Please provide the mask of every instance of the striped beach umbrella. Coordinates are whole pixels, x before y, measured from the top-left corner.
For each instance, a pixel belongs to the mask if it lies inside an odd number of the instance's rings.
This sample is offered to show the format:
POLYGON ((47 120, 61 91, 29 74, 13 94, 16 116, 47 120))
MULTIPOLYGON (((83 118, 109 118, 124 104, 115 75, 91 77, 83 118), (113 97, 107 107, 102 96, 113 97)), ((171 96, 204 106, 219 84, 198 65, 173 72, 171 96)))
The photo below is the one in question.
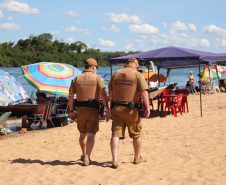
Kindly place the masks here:
POLYGON ((216 70, 210 69, 210 73, 209 74, 209 70, 207 68, 205 69, 204 67, 204 70, 200 71, 201 72, 197 75, 202 77, 202 82, 203 80, 206 81, 203 79, 210 80, 208 79, 214 80, 218 80, 218 76, 219 76, 220 79, 221 77, 221 73, 218 72, 218 75, 217 74, 216 70), (210 74, 210 76, 208 75, 210 74))
MULTIPOLYGON (((222 73, 226 73, 226 66, 223 66, 217 65, 217 68, 218 72, 222 73)), ((211 69, 215 69, 215 66, 212 66, 211 69)))
POLYGON ((68 64, 62 63, 45 62, 41 62, 39 63, 23 66, 22 67, 24 74, 25 79, 33 86, 39 90, 40 90, 46 93, 51 94, 58 96, 68 96, 69 94, 69 90, 71 82, 77 75, 81 74, 81 71, 74 67, 68 64))

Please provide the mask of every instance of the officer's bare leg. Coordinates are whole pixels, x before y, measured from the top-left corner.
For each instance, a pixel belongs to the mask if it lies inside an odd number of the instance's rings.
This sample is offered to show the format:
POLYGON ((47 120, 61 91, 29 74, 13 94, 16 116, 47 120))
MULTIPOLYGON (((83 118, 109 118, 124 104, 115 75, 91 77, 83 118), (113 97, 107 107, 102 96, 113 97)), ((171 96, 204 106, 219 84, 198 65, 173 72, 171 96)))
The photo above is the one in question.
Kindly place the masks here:
POLYGON ((86 143, 87 141, 86 134, 82 133, 80 133, 80 136, 79 141, 82 152, 83 154, 83 158, 85 156, 86 152, 86 143))
POLYGON ((119 141, 119 137, 112 137, 111 140, 110 146, 111 145, 112 159, 114 161, 118 161, 118 151, 119 141))
POLYGON ((137 138, 133 138, 134 153, 135 157, 136 158, 140 158, 140 153, 141 149, 142 141, 141 137, 137 138))
POLYGON ((91 133, 87 133, 87 137, 86 148, 86 153, 84 157, 87 161, 88 159, 89 161, 90 157, 95 141, 95 135, 91 133))

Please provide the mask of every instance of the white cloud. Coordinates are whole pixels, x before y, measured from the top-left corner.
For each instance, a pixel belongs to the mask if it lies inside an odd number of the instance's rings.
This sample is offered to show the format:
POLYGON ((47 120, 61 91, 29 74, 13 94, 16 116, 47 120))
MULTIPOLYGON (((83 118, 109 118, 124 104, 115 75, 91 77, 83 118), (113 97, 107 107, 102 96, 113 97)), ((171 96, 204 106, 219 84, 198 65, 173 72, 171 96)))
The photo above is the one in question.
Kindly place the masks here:
POLYGON ((210 44, 209 40, 205 39, 201 39, 200 42, 200 46, 207 47, 211 46, 210 45, 210 44))
POLYGON ((197 29, 195 25, 190 23, 189 22, 188 26, 190 29, 191 30, 194 32, 197 32, 197 29))
POLYGON ((11 16, 10 16, 6 19, 9 21, 13 21, 13 17, 11 16))
POLYGON ((124 48, 128 50, 133 51, 138 50, 132 45, 134 44, 130 43, 129 44, 124 46, 124 48))
POLYGON ((179 34, 182 36, 180 37, 188 38, 188 35, 184 33, 179 34))
POLYGON ((165 29, 167 29, 167 24, 168 23, 164 22, 162 24, 165 29))
POLYGON ((0 10, 0 18, 3 18, 4 17, 1 9, 0 10))
POLYGON ((100 38, 98 40, 101 46, 103 46, 114 47, 115 45, 116 44, 112 41, 108 40, 104 40, 100 38))
POLYGON ((63 31, 66 32, 77 32, 84 35, 89 35, 90 33, 89 29, 77 29, 76 27, 72 26, 67 28, 63 31))
POLYGON ((79 21, 75 21, 79 24, 82 23, 78 20, 79 21))
POLYGON ((72 38, 68 38, 67 41, 71 42, 75 42, 76 41, 72 38))
POLYGON ((68 12, 61 14, 62 15, 74 17, 77 17, 81 15, 81 13, 76 12, 72 11, 68 11, 68 12))
POLYGON ((143 39, 147 39, 147 35, 139 35, 139 37, 143 39))
POLYGON ((105 14, 110 17, 109 20, 110 18, 110 22, 115 23, 128 23, 141 24, 142 22, 142 21, 137 15, 129 16, 128 15, 124 13, 122 14, 106 13, 105 14))
POLYGON ((16 1, 12 0, 6 0, 4 3, 0 4, 0 8, 3 10, 5 10, 11 12, 17 12, 27 14, 39 14, 40 12, 41 11, 37 8, 30 8, 28 4, 26 3, 16 1))
POLYGON ((218 43, 214 45, 218 48, 221 47, 226 47, 226 39, 221 39, 217 38, 216 41, 217 39, 218 43))
POLYGON ((214 25, 210 25, 203 28, 203 30, 207 33, 211 33, 216 34, 221 36, 226 37, 226 29, 223 29, 214 25))
POLYGON ((135 34, 145 34, 143 35, 152 34, 156 34, 160 31, 158 29, 148 24, 144 24, 140 25, 130 25, 129 28, 130 31, 135 34))
POLYGON ((186 24, 179 21, 177 21, 177 22, 172 24, 171 26, 171 30, 179 31, 183 31, 187 30, 187 26, 185 25, 186 24))
POLYGON ((102 29, 104 32, 120 32, 120 29, 118 28, 113 24, 110 28, 105 28, 107 27, 103 26, 102 29))
POLYGON ((16 30, 20 30, 20 26, 16 24, 12 23, 5 23, 0 25, 0 29, 7 30, 12 30, 12 31, 16 30))
POLYGON ((50 32, 49 30, 49 33, 54 34, 59 34, 61 32, 59 31, 55 31, 51 30, 50 32))

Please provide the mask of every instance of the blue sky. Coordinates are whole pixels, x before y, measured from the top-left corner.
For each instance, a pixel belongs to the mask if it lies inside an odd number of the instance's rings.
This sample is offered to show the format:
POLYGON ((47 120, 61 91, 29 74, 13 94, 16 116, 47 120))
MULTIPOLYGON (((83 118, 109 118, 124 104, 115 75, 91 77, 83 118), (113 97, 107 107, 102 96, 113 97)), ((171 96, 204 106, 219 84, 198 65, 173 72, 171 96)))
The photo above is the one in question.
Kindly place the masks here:
POLYGON ((11 41, 16 43, 20 39, 26 39, 32 34, 36 36, 43 33, 51 33, 55 39, 70 43, 78 41, 82 41, 90 47, 97 48, 103 51, 146 51, 168 46, 175 46, 219 53, 226 53, 226 0, 220 0, 150 0, 116 0, 112 1, 100 0, 25 0, 0 0, 0 42, 11 41))

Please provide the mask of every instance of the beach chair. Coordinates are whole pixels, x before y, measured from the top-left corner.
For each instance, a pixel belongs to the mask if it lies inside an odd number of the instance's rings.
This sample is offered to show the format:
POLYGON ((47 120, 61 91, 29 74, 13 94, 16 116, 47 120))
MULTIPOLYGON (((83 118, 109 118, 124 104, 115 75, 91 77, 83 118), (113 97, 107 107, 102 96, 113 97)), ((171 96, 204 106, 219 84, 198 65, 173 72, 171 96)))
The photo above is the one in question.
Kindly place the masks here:
POLYGON ((42 113, 40 114, 34 114, 34 124, 38 123, 36 122, 41 122, 41 125, 45 126, 43 127, 46 128, 45 124, 44 123, 45 120, 48 124, 49 122, 51 126, 54 127, 54 125, 52 121, 51 114, 51 105, 46 105, 44 108, 42 113))
MULTIPOLYGON (((178 100, 175 102, 177 103, 170 106, 168 107, 171 108, 171 112, 173 116, 174 114, 174 117, 177 117, 177 110, 178 108, 180 113, 182 116, 183 103, 182 105, 183 93, 176 95, 176 97, 174 99, 178 100)), ((165 116, 166 114, 166 109, 165 111, 165 116)))
POLYGON ((202 84, 200 84, 201 88, 202 89, 200 89, 202 93, 205 93, 206 91, 207 82, 198 82, 202 84))
POLYGON ((10 111, 8 112, 3 113, 0 117, 0 124, 3 124, 5 122, 12 112, 10 111))
POLYGON ((171 89, 164 89, 164 90, 160 92, 160 94, 156 97, 158 100, 158 112, 161 105, 161 110, 160 112, 162 116, 163 113, 163 109, 165 103, 165 106, 169 106, 171 102, 169 102, 169 98, 163 98, 160 96, 164 95, 168 95, 175 94, 175 92, 171 89))
POLYGON ((180 94, 183 93, 184 95, 188 95, 187 96, 183 96, 182 103, 183 109, 184 114, 185 112, 185 105, 186 103, 187 113, 189 112, 187 97, 189 94, 189 91, 186 89, 179 89, 181 90, 177 90, 176 93, 176 94, 180 94))
MULTIPOLYGON (((2 126, 4 122, 5 122, 12 112, 10 111, 8 112, 3 113, 0 117, 0 124, 2 124, 2 126)), ((0 135, 3 135, 2 132, 3 131, 1 131, 0 135)), ((4 127, 3 129, 5 129, 4 127)), ((3 132, 4 134, 4 131, 3 132)))
POLYGON ((206 92, 213 93, 214 91, 214 81, 210 81, 212 82, 207 82, 206 88, 206 92))

